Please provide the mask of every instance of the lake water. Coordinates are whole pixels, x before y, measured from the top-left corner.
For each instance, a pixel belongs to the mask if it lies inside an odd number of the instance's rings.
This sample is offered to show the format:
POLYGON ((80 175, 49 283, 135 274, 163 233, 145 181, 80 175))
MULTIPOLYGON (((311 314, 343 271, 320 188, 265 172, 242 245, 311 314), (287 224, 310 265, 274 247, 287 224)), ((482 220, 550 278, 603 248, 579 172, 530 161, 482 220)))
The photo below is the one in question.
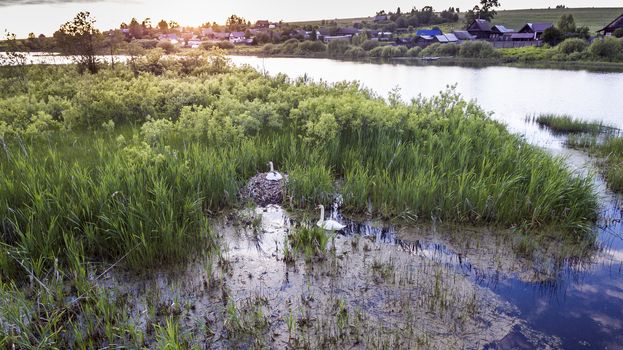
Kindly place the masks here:
MULTIPOLYGON (((407 100, 418 96, 431 97, 450 86, 456 86, 456 91, 467 99, 476 101, 496 119, 506 124, 510 131, 523 135, 528 141, 551 151, 568 157, 570 165, 583 171, 594 170, 590 160, 579 152, 564 149, 562 137, 553 135, 533 123, 526 121, 526 117, 546 113, 566 114, 582 119, 599 121, 623 129, 623 98, 619 96, 623 89, 623 73, 599 73, 583 71, 549 70, 502 67, 473 68, 349 62, 324 59, 268 58, 233 56, 232 61, 238 65, 246 64, 272 75, 282 73, 294 78, 303 77, 325 82, 356 81, 384 97, 397 86, 403 98, 407 100)), ((489 288, 519 309, 520 316, 534 329, 560 338, 564 349, 623 349, 623 211, 620 197, 609 192, 601 179, 597 177, 596 184, 602 199, 602 211, 599 225, 595 228, 599 243, 604 248, 586 265, 564 267, 555 281, 529 283, 516 278, 502 278, 494 283, 483 283, 483 288, 489 288)), ((491 344, 488 348, 527 348, 522 331, 518 330, 497 344, 491 344)))

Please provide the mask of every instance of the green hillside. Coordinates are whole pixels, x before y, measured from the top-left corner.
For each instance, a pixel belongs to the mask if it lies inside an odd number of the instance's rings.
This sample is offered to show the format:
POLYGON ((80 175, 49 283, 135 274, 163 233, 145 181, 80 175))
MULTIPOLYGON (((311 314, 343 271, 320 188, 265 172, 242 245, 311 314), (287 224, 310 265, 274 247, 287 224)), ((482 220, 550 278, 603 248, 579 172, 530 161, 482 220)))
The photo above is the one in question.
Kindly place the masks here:
MULTIPOLYGON (((623 7, 620 8, 578 8, 556 9, 534 9, 512 10, 498 11, 498 15, 493 22, 511 28, 518 30, 527 22, 551 22, 555 23, 563 14, 573 14, 577 25, 582 26, 588 26, 592 33, 602 28, 613 20, 618 16, 623 13, 623 7)), ((326 23, 337 22, 338 26, 352 26, 353 23, 365 21, 372 22, 373 18, 369 17, 358 18, 326 19, 326 23)), ((451 23, 440 25, 441 29, 445 31, 464 29, 464 20, 462 17, 458 23, 451 23)), ((322 20, 309 20, 311 21, 290 22, 290 24, 302 26, 307 25, 313 25, 318 26, 322 25, 322 20)))
POLYGON ((588 26, 592 33, 602 28, 623 13, 623 8, 574 8, 572 9, 539 9, 517 10, 500 11, 493 22, 496 24, 501 24, 517 30, 521 28, 526 22, 555 22, 564 14, 572 14, 578 26, 588 26))

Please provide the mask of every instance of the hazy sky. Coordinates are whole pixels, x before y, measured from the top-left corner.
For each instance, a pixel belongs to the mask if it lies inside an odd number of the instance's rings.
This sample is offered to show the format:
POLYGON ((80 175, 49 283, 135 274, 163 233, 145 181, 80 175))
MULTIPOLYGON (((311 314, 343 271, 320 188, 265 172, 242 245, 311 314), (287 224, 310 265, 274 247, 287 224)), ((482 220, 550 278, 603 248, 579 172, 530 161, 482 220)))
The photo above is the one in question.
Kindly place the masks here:
MULTIPOLYGON (((202 23, 216 21, 222 24, 228 16, 235 13, 251 21, 259 19, 282 20, 286 21, 370 16, 380 9, 395 10, 398 6, 407 11, 415 5, 420 8, 428 4, 439 10, 452 6, 464 9, 473 7, 479 0, 429 0, 425 1, 383 0, 306 0, 302 1, 284 0, 223 0, 219 1, 209 0, 200 1, 182 0, 103 0, 97 1, 75 0, 0 0, 0 33, 6 29, 15 33, 20 37, 24 37, 29 33, 50 35, 63 23, 71 19, 78 11, 90 11, 97 21, 96 26, 101 29, 117 28, 121 22, 128 21, 133 17, 141 20, 149 16, 154 24, 161 19, 175 20, 182 25, 198 25, 202 23)), ((562 3, 570 7, 623 7, 623 0, 501 0, 502 9, 554 7, 562 3)))

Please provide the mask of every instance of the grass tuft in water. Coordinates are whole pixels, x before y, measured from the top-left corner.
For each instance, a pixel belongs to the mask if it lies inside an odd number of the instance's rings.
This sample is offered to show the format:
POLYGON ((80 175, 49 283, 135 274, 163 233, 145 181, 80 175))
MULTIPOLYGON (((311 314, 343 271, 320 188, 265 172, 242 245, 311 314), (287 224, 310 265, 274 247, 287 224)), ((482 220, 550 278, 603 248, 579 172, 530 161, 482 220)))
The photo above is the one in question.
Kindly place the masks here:
POLYGON ((545 114, 540 114, 534 121, 541 126, 546 127, 555 132, 562 133, 579 133, 598 134, 605 131, 614 129, 613 128, 603 124, 602 122, 591 122, 573 118, 567 115, 545 114))

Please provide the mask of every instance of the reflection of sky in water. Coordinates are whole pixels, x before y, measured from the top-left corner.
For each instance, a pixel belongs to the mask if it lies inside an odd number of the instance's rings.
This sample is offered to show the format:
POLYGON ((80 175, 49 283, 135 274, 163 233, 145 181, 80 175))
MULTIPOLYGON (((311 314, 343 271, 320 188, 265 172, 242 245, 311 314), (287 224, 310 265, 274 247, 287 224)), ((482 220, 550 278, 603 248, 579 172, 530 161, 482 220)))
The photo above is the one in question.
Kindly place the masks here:
MULTIPOLYGON (((396 86, 400 87, 403 98, 408 99, 419 96, 430 97, 449 86, 456 84, 458 92, 466 98, 475 100, 488 111, 494 112, 493 117, 505 123, 511 131, 523 135, 528 142, 543 147, 553 154, 565 156, 570 166, 580 174, 595 172, 594 167, 584 154, 562 148, 563 137, 552 135, 535 124, 526 122, 526 117, 546 113, 566 114, 587 120, 598 120, 623 129, 623 100, 603 91, 623 91, 623 73, 608 74, 573 71, 522 69, 505 67, 473 68, 354 63, 319 59, 307 59, 232 57, 235 64, 247 64, 271 74, 284 73, 292 77, 306 76, 311 79, 330 82, 357 80, 380 95, 385 97, 396 86)), ((603 201, 602 217, 596 230, 603 250, 594 259, 594 263, 577 266, 567 266, 556 281, 545 283, 526 283, 514 278, 495 280, 483 278, 483 271, 475 271, 471 264, 441 244, 396 241, 394 232, 387 229, 374 229, 367 225, 351 224, 348 231, 375 237, 377 242, 397 243, 419 255, 455 268, 458 272, 472 275, 476 282, 491 289, 518 307, 522 316, 532 328, 563 338, 563 348, 623 348, 623 239, 622 213, 619 206, 620 200, 608 193, 602 179, 596 178, 596 188, 603 201)))

